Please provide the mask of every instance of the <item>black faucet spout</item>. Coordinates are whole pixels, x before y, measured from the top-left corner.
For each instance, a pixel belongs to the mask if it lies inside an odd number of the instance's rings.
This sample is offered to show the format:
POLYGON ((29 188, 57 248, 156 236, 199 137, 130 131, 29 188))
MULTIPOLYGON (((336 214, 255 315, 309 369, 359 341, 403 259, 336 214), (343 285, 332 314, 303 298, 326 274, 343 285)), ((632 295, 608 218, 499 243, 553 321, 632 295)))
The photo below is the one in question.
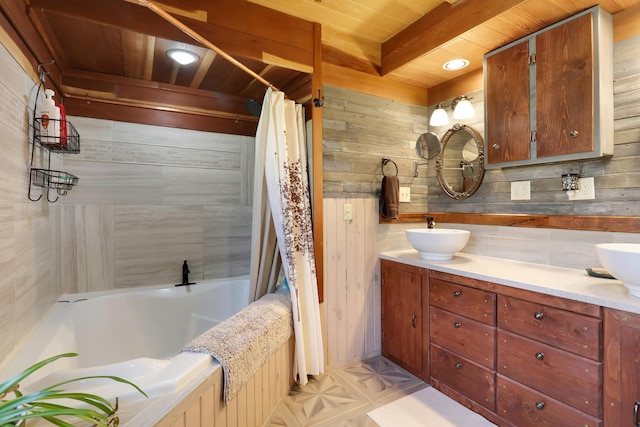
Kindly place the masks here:
POLYGON ((427 215, 425 216, 427 223, 427 227, 428 229, 432 229, 434 228, 436 224, 434 218, 434 217, 427 215))
POLYGON ((197 284, 194 282, 189 282, 189 280, 188 276, 190 272, 187 262, 185 259, 182 268, 182 283, 174 285, 176 286, 180 286, 191 285, 197 284))

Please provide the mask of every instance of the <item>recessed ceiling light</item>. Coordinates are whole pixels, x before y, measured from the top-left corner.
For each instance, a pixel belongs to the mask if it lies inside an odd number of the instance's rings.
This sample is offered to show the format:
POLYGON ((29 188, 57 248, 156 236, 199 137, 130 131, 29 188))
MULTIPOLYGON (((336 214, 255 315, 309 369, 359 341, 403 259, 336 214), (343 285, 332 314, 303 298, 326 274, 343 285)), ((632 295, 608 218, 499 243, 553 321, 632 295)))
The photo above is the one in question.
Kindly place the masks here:
POLYGON ((166 53, 169 57, 177 62, 182 65, 187 65, 197 61, 200 59, 199 56, 192 52, 182 49, 169 49, 166 53))
POLYGON ((465 59, 459 58, 461 59, 454 59, 446 62, 442 67, 443 69, 451 71, 458 70, 464 68, 468 65, 469 65, 469 61, 465 59))

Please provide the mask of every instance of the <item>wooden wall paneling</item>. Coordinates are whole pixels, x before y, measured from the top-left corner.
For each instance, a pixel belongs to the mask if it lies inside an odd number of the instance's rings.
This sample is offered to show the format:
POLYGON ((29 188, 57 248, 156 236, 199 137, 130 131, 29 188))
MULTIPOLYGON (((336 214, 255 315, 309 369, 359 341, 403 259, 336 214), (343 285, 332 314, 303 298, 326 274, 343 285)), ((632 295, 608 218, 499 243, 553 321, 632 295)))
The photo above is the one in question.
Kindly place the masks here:
POLYGON ((292 373, 294 345, 294 340, 293 336, 271 355, 267 361, 261 366, 233 399, 226 406, 223 401, 223 378, 222 369, 218 370, 181 402, 173 408, 157 423, 155 427, 261 427, 266 423, 277 406, 287 394, 293 382, 292 373))
POLYGON ((427 214, 434 217, 436 223, 449 223, 523 227, 564 229, 571 230, 604 231, 617 232, 640 233, 640 217, 604 216, 553 215, 504 214, 439 212, 422 212, 420 213, 400 213, 398 220, 390 220, 380 216, 380 223, 405 223, 424 222, 427 214))
POLYGON ((345 253, 347 225, 345 221, 341 220, 345 199, 325 199, 325 219, 327 234, 325 242, 327 254, 326 259, 327 283, 327 321, 329 356, 327 363, 330 367, 333 363, 347 359, 346 339, 348 326, 346 317, 345 274, 347 267, 347 258, 345 253))
MULTIPOLYGON (((311 159, 312 175, 311 179, 312 205, 314 241, 314 250, 319 302, 324 302, 325 277, 324 262, 324 209, 322 208, 324 195, 323 188, 323 108, 311 106, 312 129, 311 159)), ((323 86, 322 47, 322 27, 318 24, 314 24, 313 31, 313 64, 314 70, 311 83, 312 99, 318 95, 322 101, 324 95, 323 86)))
POLYGON ((428 106, 428 101, 427 89, 414 86, 387 79, 383 79, 376 75, 367 74, 325 62, 322 63, 323 74, 323 84, 338 87, 402 102, 423 106, 428 106))
POLYGON ((377 199, 353 199, 331 198, 325 200, 326 242, 326 293, 325 311, 327 326, 327 365, 332 368, 374 356, 380 352, 380 282, 377 272, 377 199), (351 204, 353 219, 349 221, 343 219, 345 204, 351 204))
POLYGON ((640 35, 640 27, 637 25, 640 20, 640 5, 615 14, 613 18, 614 28, 614 43, 639 35, 640 35))
POLYGON ((379 208, 377 199, 363 199, 363 211, 365 216, 363 230, 363 247, 365 250, 365 256, 363 267, 365 274, 363 278, 365 289, 365 332, 364 353, 367 358, 379 354, 381 347, 381 321, 380 317, 381 309, 381 281, 379 271, 379 261, 378 236, 377 229, 379 208))

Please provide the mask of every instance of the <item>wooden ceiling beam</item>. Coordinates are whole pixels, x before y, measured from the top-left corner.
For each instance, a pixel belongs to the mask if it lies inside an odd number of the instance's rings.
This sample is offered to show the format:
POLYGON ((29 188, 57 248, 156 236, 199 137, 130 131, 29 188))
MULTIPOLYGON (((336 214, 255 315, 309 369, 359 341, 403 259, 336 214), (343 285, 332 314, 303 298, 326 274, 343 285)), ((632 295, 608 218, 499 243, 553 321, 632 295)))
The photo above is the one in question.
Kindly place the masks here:
POLYGON ((528 0, 460 0, 452 4, 444 2, 405 29, 382 44, 381 73, 384 76, 398 69, 411 61, 440 47, 453 39, 520 4, 528 0))
POLYGON ((239 96, 159 83, 87 72, 73 72, 62 76, 62 85, 65 90, 65 99, 71 96, 101 99, 114 103, 121 102, 128 105, 134 100, 140 103, 171 108, 179 108, 185 112, 192 110, 196 113, 203 112, 213 112, 236 116, 248 115, 246 104, 247 98, 239 96))
POLYGON ((220 133, 249 136, 255 136, 257 125, 257 118, 229 117, 219 117, 214 114, 195 114, 190 111, 163 109, 148 105, 137 105, 111 102, 104 100, 68 98, 65 102, 65 108, 68 115, 87 117, 108 120, 139 123, 153 125, 220 133))
POLYGON ((43 41, 34 26, 25 12, 25 5, 23 0, 2 0, 0 3, 0 10, 2 14, 0 21, 1 26, 19 46, 22 51, 32 64, 34 73, 37 71, 38 64, 49 64, 45 67, 47 74, 47 83, 53 84, 56 91, 60 92, 59 84, 61 73, 60 64, 56 63, 51 64, 53 57, 48 47, 43 41))
MULTIPOLYGON (((313 66, 313 23, 244 1, 234 0, 213 0, 206 2, 192 0, 188 2, 181 2, 179 7, 183 9, 196 9, 205 7, 207 11, 207 22, 179 15, 174 17, 195 31, 230 55, 250 58, 262 61, 265 53, 309 67, 313 66)), ((148 9, 124 0, 30 0, 30 7, 44 10, 45 13, 53 13, 166 39, 201 46, 198 42, 148 9)))

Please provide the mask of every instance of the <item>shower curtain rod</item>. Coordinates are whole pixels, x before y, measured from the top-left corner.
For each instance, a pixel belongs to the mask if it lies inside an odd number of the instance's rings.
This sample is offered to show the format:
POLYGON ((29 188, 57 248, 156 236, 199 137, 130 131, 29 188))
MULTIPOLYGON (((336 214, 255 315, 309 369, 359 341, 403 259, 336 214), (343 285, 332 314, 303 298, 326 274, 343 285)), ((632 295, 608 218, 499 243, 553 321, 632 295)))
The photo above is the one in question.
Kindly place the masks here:
POLYGON ((261 76, 238 61, 234 58, 180 21, 152 1, 148 0, 124 0, 124 1, 146 7, 170 23, 195 40, 222 56, 233 64, 253 77, 268 87, 276 91, 280 90, 261 76))

